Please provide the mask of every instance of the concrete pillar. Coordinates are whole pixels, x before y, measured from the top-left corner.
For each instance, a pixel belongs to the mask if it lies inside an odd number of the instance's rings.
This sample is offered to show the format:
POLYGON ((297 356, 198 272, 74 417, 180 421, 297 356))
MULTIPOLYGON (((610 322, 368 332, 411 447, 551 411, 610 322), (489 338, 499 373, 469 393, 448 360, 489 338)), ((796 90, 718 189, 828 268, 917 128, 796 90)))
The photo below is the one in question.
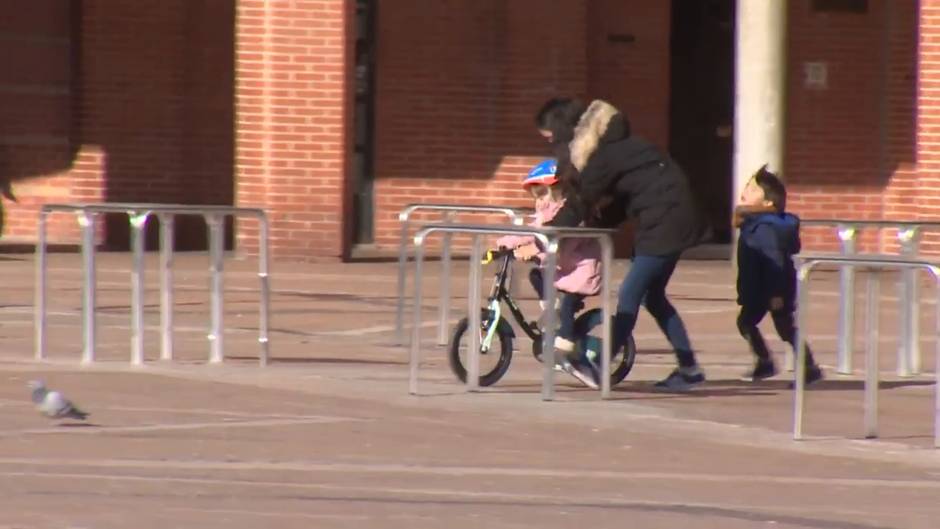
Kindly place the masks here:
POLYGON ((772 171, 778 172, 783 170, 785 124, 784 115, 786 100, 786 68, 787 0, 736 0, 736 49, 733 202, 737 203, 738 197, 753 173, 766 162, 772 171))

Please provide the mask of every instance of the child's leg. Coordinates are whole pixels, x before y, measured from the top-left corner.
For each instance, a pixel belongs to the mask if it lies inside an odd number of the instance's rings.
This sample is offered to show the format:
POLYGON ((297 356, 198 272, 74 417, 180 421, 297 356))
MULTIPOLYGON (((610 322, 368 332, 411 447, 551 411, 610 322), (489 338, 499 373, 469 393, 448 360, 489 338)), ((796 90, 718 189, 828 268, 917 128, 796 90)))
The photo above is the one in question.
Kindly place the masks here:
POLYGON ((767 312, 766 308, 745 305, 741 307, 737 320, 737 326, 740 333, 748 343, 752 351, 758 359, 759 363, 763 363, 768 364, 773 362, 770 352, 760 331, 758 325, 763 319, 767 312))
POLYGON ((583 300, 585 296, 580 294, 559 291, 560 298, 559 319, 559 327, 556 336, 555 344, 557 349, 567 352, 571 352, 575 350, 574 343, 575 335, 574 328, 575 314, 584 307, 583 300))
POLYGON ((767 312, 766 307, 743 305, 737 320, 738 330, 748 343, 757 360, 756 365, 745 376, 745 380, 757 381, 772 377, 777 374, 777 370, 763 337, 759 330, 758 325, 763 319, 767 312))
MULTIPOLYGON (((772 319, 776 330, 781 339, 788 343, 793 347, 795 353, 796 343, 796 329, 792 310, 785 309, 771 312, 772 319)), ((817 365, 816 364, 811 350, 807 342, 806 349, 805 365, 809 367, 817 365)))
POLYGON ((580 351, 576 351, 576 345, 574 331, 575 314, 584 307, 583 295, 559 291, 559 326, 554 345, 557 351, 556 355, 560 354, 563 359, 562 369, 592 389, 598 389, 600 378, 600 374, 597 369, 580 351))
POLYGON ((541 268, 535 267, 529 270, 529 279, 530 283, 537 294, 541 305, 544 311, 544 282, 541 268))

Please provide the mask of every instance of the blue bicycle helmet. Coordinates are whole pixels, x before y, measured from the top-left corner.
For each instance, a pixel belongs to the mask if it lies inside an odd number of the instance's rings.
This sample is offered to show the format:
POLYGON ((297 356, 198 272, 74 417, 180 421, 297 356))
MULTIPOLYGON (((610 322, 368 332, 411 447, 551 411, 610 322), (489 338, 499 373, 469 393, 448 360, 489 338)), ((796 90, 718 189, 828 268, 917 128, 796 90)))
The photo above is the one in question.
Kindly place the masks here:
POLYGON ((523 187, 527 187, 531 185, 541 185, 550 186, 557 183, 556 173, 557 169, 557 161, 554 159, 547 159, 538 164, 528 173, 523 182, 523 187))

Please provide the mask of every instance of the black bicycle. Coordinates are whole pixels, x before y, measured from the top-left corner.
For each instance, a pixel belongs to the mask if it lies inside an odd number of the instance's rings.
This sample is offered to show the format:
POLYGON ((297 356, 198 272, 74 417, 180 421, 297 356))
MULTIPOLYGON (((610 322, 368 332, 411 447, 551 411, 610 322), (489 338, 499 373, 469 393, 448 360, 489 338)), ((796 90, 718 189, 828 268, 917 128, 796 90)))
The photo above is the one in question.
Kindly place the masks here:
MULTIPOLYGON (((490 386, 502 378, 508 370, 512 359, 515 334, 513 327, 502 315, 502 303, 504 302, 520 328, 532 341, 532 352, 537 361, 542 362, 542 333, 537 321, 527 321, 520 308, 512 298, 506 286, 511 272, 510 262, 515 258, 512 250, 501 249, 488 251, 481 264, 487 264, 497 259, 501 259, 487 303, 487 307, 481 310, 480 348, 481 360, 479 386, 490 386), (484 361, 493 366, 484 369, 484 361)), ((595 308, 578 315, 574 323, 575 335, 583 337, 578 345, 588 358, 600 362, 600 340, 590 335, 591 330, 602 321, 601 309, 595 308)), ((461 382, 466 382, 467 372, 462 357, 468 346, 463 343, 469 324, 468 318, 463 318, 457 324, 451 338, 448 357, 451 369, 461 382)), ((616 385, 628 375, 634 364, 636 352, 635 343, 631 335, 626 345, 618 351, 612 351, 611 363, 611 386, 616 385)))

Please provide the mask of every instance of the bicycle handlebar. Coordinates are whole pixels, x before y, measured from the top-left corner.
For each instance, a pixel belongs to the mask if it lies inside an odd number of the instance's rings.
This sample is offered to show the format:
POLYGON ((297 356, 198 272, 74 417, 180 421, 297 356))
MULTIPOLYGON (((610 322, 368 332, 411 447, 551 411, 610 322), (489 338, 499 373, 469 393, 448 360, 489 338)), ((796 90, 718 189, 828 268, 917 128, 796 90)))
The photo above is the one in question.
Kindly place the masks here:
POLYGON ((484 265, 488 264, 497 259, 508 257, 511 259, 515 257, 512 249, 504 248, 500 248, 493 250, 487 250, 481 262, 484 265))

